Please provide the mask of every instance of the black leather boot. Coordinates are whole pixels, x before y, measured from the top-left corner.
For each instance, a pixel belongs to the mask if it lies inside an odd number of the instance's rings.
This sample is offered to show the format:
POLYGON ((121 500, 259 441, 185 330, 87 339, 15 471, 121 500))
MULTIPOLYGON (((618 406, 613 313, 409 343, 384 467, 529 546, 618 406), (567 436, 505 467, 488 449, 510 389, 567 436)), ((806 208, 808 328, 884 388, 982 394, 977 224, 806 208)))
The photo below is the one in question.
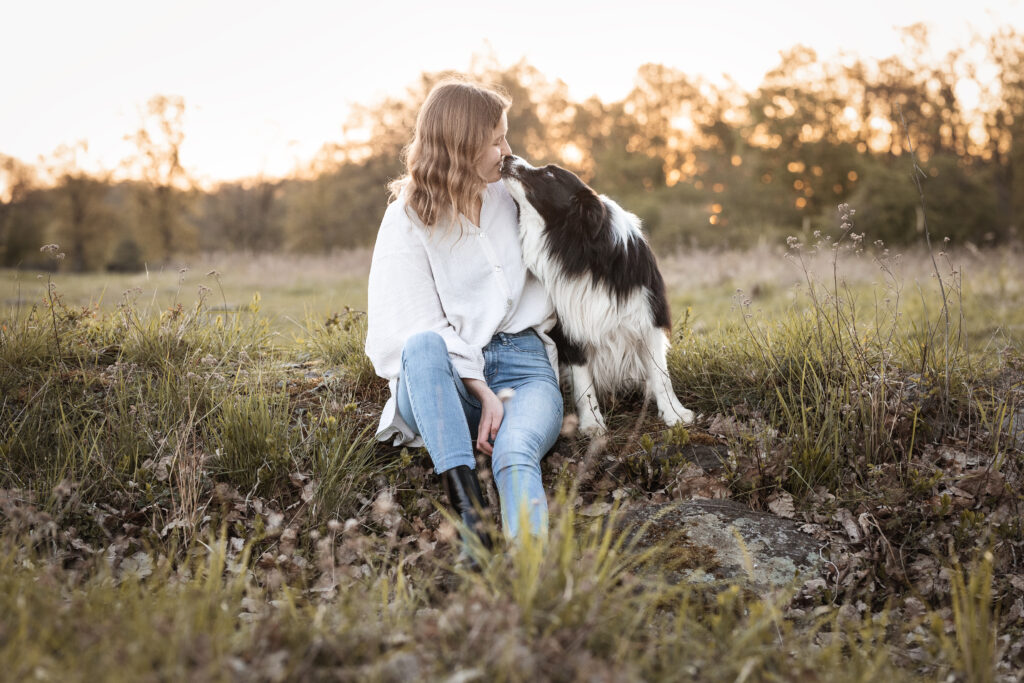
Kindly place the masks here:
POLYGON ((485 549, 492 550, 493 542, 482 518, 485 508, 480 486, 475 470, 465 465, 461 465, 441 473, 442 484, 450 504, 454 511, 461 519, 470 532, 476 536, 485 549))

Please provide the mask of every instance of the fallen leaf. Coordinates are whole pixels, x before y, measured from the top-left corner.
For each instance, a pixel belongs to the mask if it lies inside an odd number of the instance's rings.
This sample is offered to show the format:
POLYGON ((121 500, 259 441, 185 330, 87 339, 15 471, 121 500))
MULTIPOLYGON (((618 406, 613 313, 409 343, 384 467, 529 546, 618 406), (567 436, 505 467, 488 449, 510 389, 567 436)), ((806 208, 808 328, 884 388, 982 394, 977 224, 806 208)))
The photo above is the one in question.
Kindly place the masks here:
POLYGON ((981 470, 973 472, 967 474, 956 482, 956 487, 965 491, 975 496, 994 496, 999 494, 1003 491, 1004 481, 1002 474, 998 472, 981 470))
POLYGON ((791 519, 795 517, 795 508, 792 496, 787 492, 778 492, 769 497, 767 502, 769 510, 776 515, 784 518, 791 519))
POLYGON ((139 551, 133 555, 123 559, 120 565, 121 570, 126 574, 132 574, 141 579, 146 577, 153 573, 153 563, 152 558, 146 551, 139 551))
POLYGON ((716 414, 707 430, 709 433, 736 437, 740 435, 741 430, 735 417, 716 414))
POLYGON ((850 511, 845 508, 839 508, 833 516, 834 520, 842 524, 850 539, 855 542, 859 542, 862 538, 862 532, 850 511))
POLYGON ((606 515, 611 509, 611 504, 606 502, 595 502, 579 510, 579 514, 590 517, 596 517, 606 515))

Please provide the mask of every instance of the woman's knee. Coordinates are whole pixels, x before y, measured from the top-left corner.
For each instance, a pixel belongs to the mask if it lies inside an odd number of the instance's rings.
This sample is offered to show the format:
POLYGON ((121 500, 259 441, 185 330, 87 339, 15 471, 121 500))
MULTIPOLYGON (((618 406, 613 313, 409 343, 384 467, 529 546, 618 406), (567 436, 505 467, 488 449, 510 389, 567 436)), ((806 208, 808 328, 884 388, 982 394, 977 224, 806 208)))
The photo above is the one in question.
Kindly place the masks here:
POLYGON ((555 443, 562 427, 563 413, 560 393, 552 399, 545 396, 533 396, 528 411, 523 411, 521 404, 516 406, 518 410, 513 416, 506 412, 506 418, 500 430, 495 446, 494 459, 500 459, 499 452, 510 455, 512 462, 519 462, 525 456, 537 463, 555 443))
POLYGON ((506 489, 510 486, 523 487, 541 486, 542 474, 539 462, 525 459, 520 459, 513 462, 504 463, 492 462, 492 472, 499 490, 506 489))
POLYGON ((426 331, 415 334, 408 338, 403 347, 402 355, 403 361, 410 359, 443 358, 448 359, 447 347, 441 335, 433 331, 426 331))

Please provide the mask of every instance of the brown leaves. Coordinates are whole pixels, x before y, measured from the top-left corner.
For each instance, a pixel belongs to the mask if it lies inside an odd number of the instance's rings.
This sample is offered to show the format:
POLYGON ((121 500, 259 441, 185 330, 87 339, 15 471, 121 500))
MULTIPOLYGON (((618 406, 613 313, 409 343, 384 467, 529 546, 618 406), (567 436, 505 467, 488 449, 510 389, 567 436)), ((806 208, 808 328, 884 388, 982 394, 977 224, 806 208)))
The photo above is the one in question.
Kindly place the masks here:
POLYGON ((961 490, 976 498, 984 496, 998 496, 1004 492, 1005 480, 1001 473, 987 470, 972 470, 956 481, 956 488, 961 490))
POLYGON ((840 523, 847 534, 850 540, 856 543, 862 540, 863 536, 861 529, 855 521, 851 512, 845 508, 839 508, 833 516, 834 520, 840 523))
POLYGON ((793 498, 788 492, 778 492, 767 498, 767 504, 770 511, 778 516, 790 519, 795 518, 795 510, 793 498))

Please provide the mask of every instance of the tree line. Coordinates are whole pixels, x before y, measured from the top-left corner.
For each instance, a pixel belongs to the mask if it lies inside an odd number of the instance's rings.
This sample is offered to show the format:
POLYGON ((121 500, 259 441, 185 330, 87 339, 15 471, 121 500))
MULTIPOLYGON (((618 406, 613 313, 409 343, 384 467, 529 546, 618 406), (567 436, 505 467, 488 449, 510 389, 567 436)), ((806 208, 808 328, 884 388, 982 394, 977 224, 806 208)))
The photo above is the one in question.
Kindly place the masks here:
MULTIPOLYGON (((857 209, 857 228, 889 244, 916 240, 924 219, 911 173, 924 179, 928 223, 935 235, 982 245, 1016 240, 1024 207, 1024 35, 1010 28, 982 37, 937 59, 929 57, 927 32, 919 25, 904 29, 905 53, 880 60, 843 55, 826 61, 802 45, 788 49, 752 93, 731 84, 717 85, 665 65, 646 64, 638 68, 633 88, 622 101, 572 100, 565 82, 549 79, 524 60, 509 67, 478 58, 467 75, 503 88, 511 97, 509 142, 514 151, 535 163, 557 162, 641 216, 652 241, 665 250, 686 245, 738 245, 836 226, 835 205, 846 202, 857 209)), ((411 135, 417 109, 434 83, 450 73, 425 73, 401 95, 356 107, 342 127, 341 141, 328 143, 292 177, 248 179, 201 190, 191 181, 180 160, 185 103, 180 97, 158 96, 148 101, 144 120, 134 135, 133 181, 83 171, 76 160, 85 144, 57 149, 46 170, 0 154, 0 174, 8 191, 0 204, 0 266, 40 266, 39 246, 50 241, 61 244, 69 270, 134 269, 192 251, 226 250, 319 252, 372 244, 387 201, 386 181, 402 174, 402 152, 411 135)))

